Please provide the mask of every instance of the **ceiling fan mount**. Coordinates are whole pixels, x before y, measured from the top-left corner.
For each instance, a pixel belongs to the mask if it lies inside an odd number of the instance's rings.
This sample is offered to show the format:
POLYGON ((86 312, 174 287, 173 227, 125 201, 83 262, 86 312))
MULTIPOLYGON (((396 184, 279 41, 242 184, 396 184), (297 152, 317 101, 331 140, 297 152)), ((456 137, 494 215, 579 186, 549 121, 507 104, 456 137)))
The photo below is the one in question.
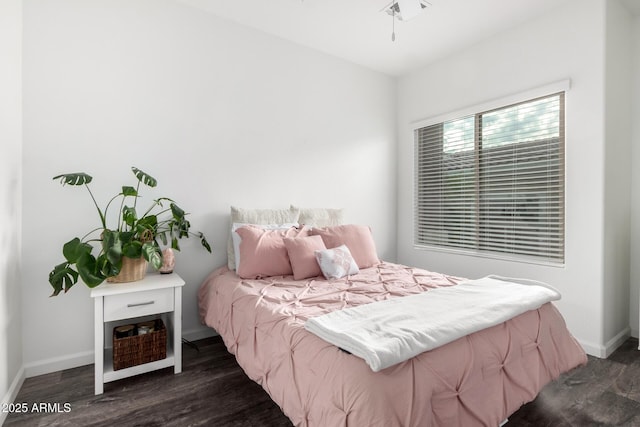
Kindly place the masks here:
POLYGON ((401 21, 407 21, 417 16, 422 10, 431 5, 427 0, 394 0, 381 10, 385 12, 389 15, 394 17, 401 21))

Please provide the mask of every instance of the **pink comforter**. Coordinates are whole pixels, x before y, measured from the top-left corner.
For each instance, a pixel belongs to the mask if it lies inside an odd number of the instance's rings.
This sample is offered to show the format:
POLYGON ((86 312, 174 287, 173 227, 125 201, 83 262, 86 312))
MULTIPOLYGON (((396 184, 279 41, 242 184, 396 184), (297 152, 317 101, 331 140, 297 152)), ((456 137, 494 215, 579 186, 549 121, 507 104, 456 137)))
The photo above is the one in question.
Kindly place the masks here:
POLYGON ((526 402, 533 400, 542 387, 562 373, 587 362, 586 355, 567 329, 563 319, 551 302, 496 326, 480 331, 376 373, 372 372, 363 360, 345 352, 305 330, 303 326, 306 319, 332 311, 389 298, 423 292, 435 287, 456 285, 462 279, 391 263, 383 263, 345 279, 327 281, 320 278, 296 281, 290 276, 273 277, 262 280, 243 280, 225 267, 216 270, 204 281, 199 291, 199 306, 202 320, 221 335, 227 347, 250 378, 261 385, 296 426, 496 426, 526 402))

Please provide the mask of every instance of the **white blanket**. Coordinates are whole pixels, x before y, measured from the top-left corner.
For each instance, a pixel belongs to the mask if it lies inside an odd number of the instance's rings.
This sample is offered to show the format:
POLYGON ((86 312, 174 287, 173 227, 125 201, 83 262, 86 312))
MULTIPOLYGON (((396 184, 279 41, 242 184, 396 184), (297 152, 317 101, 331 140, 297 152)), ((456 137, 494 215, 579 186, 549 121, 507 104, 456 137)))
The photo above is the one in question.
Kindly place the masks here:
POLYGON ((560 293, 550 286, 536 281, 490 276, 449 287, 436 288, 423 293, 381 301, 333 312, 310 319, 305 323, 305 328, 325 340, 363 359, 376 372, 472 333, 501 323, 527 311, 536 309, 548 302, 560 299, 560 293))

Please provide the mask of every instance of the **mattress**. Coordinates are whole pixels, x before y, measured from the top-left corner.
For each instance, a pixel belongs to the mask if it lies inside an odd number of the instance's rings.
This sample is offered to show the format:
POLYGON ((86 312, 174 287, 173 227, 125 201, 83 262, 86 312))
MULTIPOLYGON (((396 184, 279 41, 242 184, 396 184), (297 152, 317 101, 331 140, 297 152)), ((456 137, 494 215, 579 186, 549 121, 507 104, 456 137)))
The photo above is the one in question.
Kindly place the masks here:
POLYGON ((586 363, 586 354, 569 332, 561 315, 551 302, 498 325, 479 331, 375 373, 363 360, 328 343, 303 328, 307 319, 337 310, 387 299, 425 292, 436 287, 454 286, 464 279, 397 264, 384 262, 374 267, 361 270, 359 274, 336 280, 317 278, 295 281, 292 276, 279 276, 256 280, 243 280, 225 267, 213 271, 201 285, 198 295, 200 314, 204 323, 217 331, 248 377, 260 384, 296 426, 496 426, 525 403, 533 400, 543 386, 568 370, 586 363))

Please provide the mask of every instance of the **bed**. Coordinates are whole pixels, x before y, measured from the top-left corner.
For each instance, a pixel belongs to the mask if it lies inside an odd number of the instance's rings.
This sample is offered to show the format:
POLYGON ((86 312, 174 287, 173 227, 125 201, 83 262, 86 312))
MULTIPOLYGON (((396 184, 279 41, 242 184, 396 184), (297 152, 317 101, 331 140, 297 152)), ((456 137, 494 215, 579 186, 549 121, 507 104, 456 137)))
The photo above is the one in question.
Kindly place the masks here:
POLYGON ((227 266, 216 269, 203 282, 198 293, 200 315, 204 323, 217 331, 248 377, 260 384, 296 426, 497 426, 522 405, 534 399, 543 386, 568 370, 586 363, 586 354, 569 332, 561 315, 551 302, 494 326, 478 331, 379 371, 375 372, 361 359, 305 330, 306 320, 332 312, 384 300, 428 292, 433 289, 458 286, 464 279, 399 264, 380 261, 341 278, 326 278, 321 275, 296 279, 294 273, 243 278, 227 266))

